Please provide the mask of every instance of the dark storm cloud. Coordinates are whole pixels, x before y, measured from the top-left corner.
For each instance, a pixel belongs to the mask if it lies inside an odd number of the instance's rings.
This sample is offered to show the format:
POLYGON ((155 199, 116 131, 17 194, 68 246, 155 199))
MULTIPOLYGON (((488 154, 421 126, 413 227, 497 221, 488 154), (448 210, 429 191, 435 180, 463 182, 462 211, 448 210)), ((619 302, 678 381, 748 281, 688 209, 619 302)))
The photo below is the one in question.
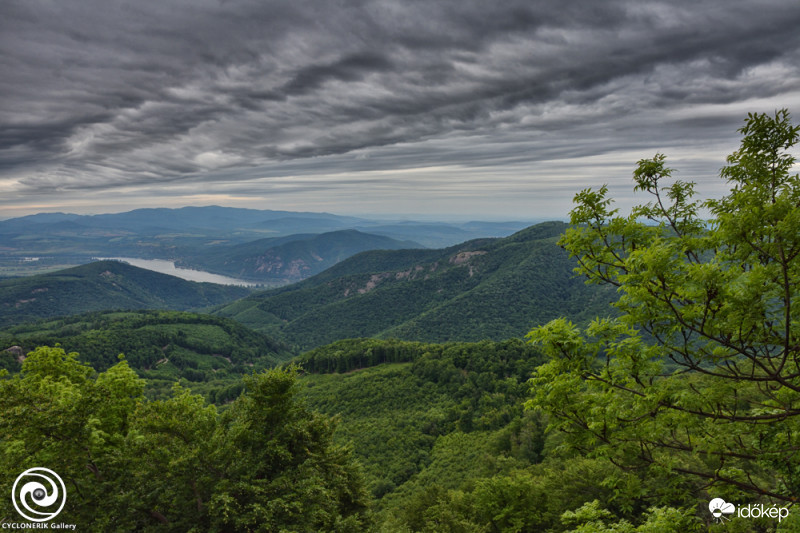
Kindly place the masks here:
POLYGON ((747 111, 767 111, 800 103, 800 5, 793 1, 563 1, 559 2, 439 0, 279 1, 211 0, 39 2, 30 0, 7 0, 0 4, 0 191, 6 205, 53 192, 148 187, 181 183, 217 190, 227 183, 250 195, 272 177, 380 171, 442 166, 494 169, 507 165, 552 171, 554 161, 641 149, 650 156, 654 148, 728 142, 747 111))
POLYGON ((280 91, 286 95, 303 94, 319 88, 327 81, 332 80, 353 82, 362 80, 369 72, 379 72, 389 70, 392 63, 382 56, 371 54, 357 54, 335 60, 332 64, 314 65, 304 68, 290 81, 280 91))

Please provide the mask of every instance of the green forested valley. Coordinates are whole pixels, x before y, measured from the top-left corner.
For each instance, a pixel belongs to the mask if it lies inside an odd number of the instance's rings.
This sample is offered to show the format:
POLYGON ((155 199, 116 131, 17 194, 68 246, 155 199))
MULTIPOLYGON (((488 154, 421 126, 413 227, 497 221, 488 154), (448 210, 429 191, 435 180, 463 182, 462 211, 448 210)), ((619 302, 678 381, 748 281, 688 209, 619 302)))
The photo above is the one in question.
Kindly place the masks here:
MULTIPOLYGON (((740 131, 742 142, 720 171, 730 190, 719 198, 700 200, 693 183, 675 178, 662 153, 636 163, 633 188, 649 200, 622 214, 605 186, 577 191, 569 223, 538 224, 505 238, 472 240, 451 248, 367 251, 299 283, 230 300, 235 292, 157 277, 145 279, 125 265, 98 263, 79 269, 2 285, 3 325, 0 334, 0 486, 9 487, 28 468, 45 467, 59 473, 68 488, 58 520, 91 531, 203 532, 550 533, 785 533, 800 531, 800 224, 800 178, 792 151, 800 135, 787 111, 749 115, 740 131), (204 307, 212 314, 167 309, 204 307), (87 307, 103 299, 114 307, 87 307)), ((15 499, 0 498, 0 524, 19 521, 15 499)), ((45 489, 29 505, 43 510, 45 489)))

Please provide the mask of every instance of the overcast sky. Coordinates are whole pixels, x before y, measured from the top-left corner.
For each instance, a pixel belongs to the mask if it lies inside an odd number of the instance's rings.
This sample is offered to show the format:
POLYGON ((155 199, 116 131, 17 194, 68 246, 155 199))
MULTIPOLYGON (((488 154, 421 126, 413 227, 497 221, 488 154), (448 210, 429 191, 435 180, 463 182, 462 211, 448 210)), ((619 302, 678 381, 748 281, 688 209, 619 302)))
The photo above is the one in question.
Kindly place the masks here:
POLYGON ((800 123, 800 4, 797 0, 577 1, 369 0, 1 0, 0 5, 0 219, 46 210, 85 213, 113 212, 148 206, 219 205, 356 214, 407 213, 472 218, 563 218, 579 189, 608 183, 623 208, 632 201, 631 174, 637 160, 663 152, 679 178, 695 180, 704 196, 718 195, 726 188, 718 173, 726 155, 738 147, 740 127, 748 112, 772 112, 786 106, 800 123))

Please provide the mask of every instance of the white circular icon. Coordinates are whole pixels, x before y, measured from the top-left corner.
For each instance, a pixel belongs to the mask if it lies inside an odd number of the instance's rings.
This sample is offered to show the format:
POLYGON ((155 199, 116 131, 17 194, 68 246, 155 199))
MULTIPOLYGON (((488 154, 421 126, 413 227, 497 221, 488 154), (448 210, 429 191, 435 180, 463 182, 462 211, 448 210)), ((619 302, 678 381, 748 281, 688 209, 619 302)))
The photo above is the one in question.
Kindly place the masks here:
POLYGON ((17 477, 12 489, 12 501, 18 513, 30 521, 41 522, 50 520, 60 513, 66 503, 66 488, 61 478, 54 471, 41 467, 35 467, 25 471, 17 477), (22 483, 18 492, 18 484, 22 483))

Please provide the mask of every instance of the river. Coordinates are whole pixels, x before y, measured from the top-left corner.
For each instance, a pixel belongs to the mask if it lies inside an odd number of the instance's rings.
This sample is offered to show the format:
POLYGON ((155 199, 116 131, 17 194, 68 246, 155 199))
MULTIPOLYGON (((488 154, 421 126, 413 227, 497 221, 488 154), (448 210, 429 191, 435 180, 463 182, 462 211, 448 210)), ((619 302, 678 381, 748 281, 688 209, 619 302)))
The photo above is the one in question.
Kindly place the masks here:
POLYGON ((206 282, 225 285, 231 285, 253 287, 262 285, 258 283, 225 276, 197 270, 176 267, 173 261, 153 259, 145 259, 121 257, 97 257, 98 260, 114 260, 126 263, 136 267, 142 268, 177 277, 190 281, 201 282, 206 282))

